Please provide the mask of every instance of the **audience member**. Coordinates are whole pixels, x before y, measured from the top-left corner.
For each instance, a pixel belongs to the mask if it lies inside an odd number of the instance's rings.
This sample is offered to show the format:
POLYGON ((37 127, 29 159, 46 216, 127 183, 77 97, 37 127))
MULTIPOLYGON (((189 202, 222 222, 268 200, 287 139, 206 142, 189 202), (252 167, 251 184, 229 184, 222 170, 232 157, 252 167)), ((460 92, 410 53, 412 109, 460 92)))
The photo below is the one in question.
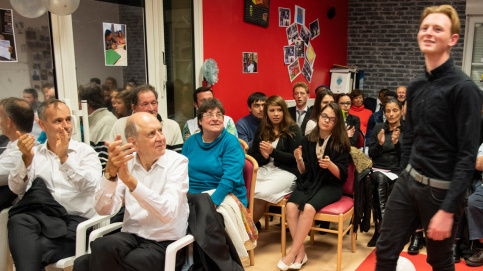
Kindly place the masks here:
POLYGON ((383 102, 383 98, 386 92, 390 90, 387 89, 381 89, 378 94, 378 96, 377 100, 373 98, 368 97, 363 100, 365 108, 371 110, 373 113, 376 112, 380 111, 382 108, 383 102))
MULTIPOLYGON (((385 115, 383 114, 383 110, 379 110, 379 111, 374 112, 370 117, 368 121, 366 133, 366 145, 369 145, 371 140, 372 132, 374 128, 377 123, 382 123, 386 121, 385 115)), ((391 97, 397 99, 397 95, 395 92, 391 91, 386 91, 383 98, 381 99, 383 108, 388 98, 391 97)))
POLYGON ((318 92, 315 99, 313 109, 312 107, 310 118, 307 123, 304 135, 307 136, 318 124, 318 119, 323 107, 327 105, 331 102, 335 102, 335 98, 334 94, 329 90, 325 89, 318 92))
POLYGON ((320 86, 315 89, 315 95, 317 96, 318 93, 323 90, 330 90, 329 86, 323 85, 320 86))
POLYGON ((253 145, 250 153, 257 161, 259 165, 254 196, 254 211, 253 218, 256 223, 263 216, 267 202, 273 203, 277 203, 293 191, 298 174, 293 151, 301 144, 302 136, 299 126, 292 119, 289 115, 286 103, 281 96, 275 95, 267 98, 264 109, 264 116, 258 129, 253 141, 253 145))
POLYGON ((368 121, 371 115, 372 115, 372 111, 368 109, 366 109, 363 103, 364 101, 364 92, 361 90, 357 89, 353 89, 350 94, 352 104, 349 113, 352 115, 359 117, 360 121, 360 127, 361 131, 365 134, 367 133, 367 127, 368 121))
POLYGON ((292 247, 286 256, 278 262, 277 267, 282 270, 299 269, 308 261, 303 243, 312 225, 315 214, 324 207, 337 201, 342 197, 343 185, 348 175, 350 145, 341 109, 336 103, 332 102, 322 108, 322 112, 319 116, 318 124, 307 137, 303 138, 302 145, 294 150, 294 154, 298 170, 301 175, 297 182, 296 188, 289 198, 286 207, 287 222, 293 241, 292 247))
POLYGON ((90 141, 96 144, 109 140, 109 136, 112 129, 114 123, 117 119, 112 113, 108 111, 105 105, 105 101, 103 97, 102 91, 99 85, 95 83, 88 83, 79 87, 79 100, 86 100, 88 113, 89 135, 90 141))
POLYGON ((55 89, 53 84, 49 83, 44 83, 41 88, 44 96, 44 101, 51 99, 56 98, 55 89))
POLYGON ((15 168, 20 161, 22 154, 17 145, 17 132, 21 135, 27 134, 31 132, 34 119, 34 113, 28 102, 18 98, 10 97, 12 98, 6 98, 0 101, 0 127, 3 134, 8 137, 9 142, 0 157, 0 210, 11 206, 12 202, 18 196, 10 190, 8 186, 8 177, 11 170, 15 168))
MULTIPOLYGON (((213 92, 211 88, 205 87, 200 87, 194 91, 193 96, 194 106, 197 110, 205 100, 213 99, 213 92)), ((200 129, 197 117, 188 120, 184 126, 182 131, 183 135, 183 139, 186 141, 188 137, 196 133, 200 132, 200 129)), ((238 135, 235 124, 231 117, 224 115, 223 124, 225 128, 229 133, 234 135, 238 138, 238 135)))
POLYGON ((126 90, 119 92, 114 99, 113 103, 114 113, 115 114, 117 118, 127 117, 127 116, 131 115, 132 111, 131 106, 131 92, 127 90, 126 90))
POLYGON ((101 175, 101 165, 94 150, 89 146, 71 139, 72 127, 70 109, 62 101, 51 99, 42 103, 38 110, 40 125, 47 135, 47 143, 34 147, 35 138, 31 135, 17 133, 19 149, 22 153, 22 159, 10 173, 8 184, 10 189, 22 199, 9 211, 8 232, 8 240, 11 253, 17 270, 39 270, 49 264, 63 258, 73 256, 75 252, 76 225, 95 215, 94 204, 94 193, 98 188, 101 175))
POLYGON ((98 78, 91 78, 90 81, 91 83, 95 83, 99 85, 101 85, 101 80, 98 78))
POLYGON ((479 134, 474 132, 480 130, 482 99, 481 91, 469 77, 454 65, 450 52, 459 39, 460 25, 458 14, 450 4, 425 8, 420 18, 420 25, 417 37, 419 48, 424 55, 426 72, 409 83, 407 99, 407 109, 401 153, 400 174, 389 197, 379 238, 376 249, 376 270, 395 270, 398 258, 409 236, 421 223, 426 233, 427 261, 434 270, 455 270, 453 254, 453 244, 457 225, 462 213, 465 192, 469 186, 475 165, 479 139, 479 134))
POLYGON ((246 142, 250 148, 252 147, 253 139, 256 131, 263 117, 264 105, 267 97, 264 93, 258 92, 254 92, 249 96, 247 101, 248 107, 250 114, 240 119, 236 123, 236 128, 238 133, 238 137, 246 142))
POLYGON ((352 146, 355 146, 358 140, 358 139, 360 132, 360 120, 358 116, 352 115, 349 113, 351 106, 351 99, 349 95, 350 94, 341 94, 338 98, 338 104, 343 111, 344 121, 346 126, 349 139, 352 146))
POLYGON ((303 82, 296 82, 293 87, 293 95, 296 105, 292 107, 288 108, 288 112, 292 118, 301 129, 302 135, 305 133, 307 123, 310 118, 312 109, 308 107, 307 102, 309 98, 309 88, 307 84, 303 82))
MULTIPOLYGON (((166 144, 168 149, 179 150, 183 141, 178 123, 175 121, 167 118, 163 119, 158 113, 158 94, 152 85, 141 85, 132 90, 131 97, 131 108, 133 113, 142 112, 148 112, 154 116, 162 123, 163 129, 163 133, 166 138, 166 144)), ((126 138, 124 135, 124 130, 126 126, 127 117, 123 117, 116 121, 113 126, 110 134, 109 141, 113 141, 119 133, 124 144, 127 143, 126 138)))
MULTIPOLYGON (((123 145, 120 135, 116 136, 116 141, 107 143, 109 156, 104 176, 101 181, 101 187, 95 194, 95 210, 102 215, 114 214, 124 204, 126 210, 123 221, 123 226, 120 232, 97 239, 91 243, 92 253, 79 258, 74 263, 74 270, 164 270, 166 248, 171 243, 186 235, 189 209, 186 195, 188 191, 188 158, 166 149, 166 143, 161 124, 154 116, 148 113, 141 112, 128 118, 125 131, 125 136, 129 143, 123 145)), ((178 253, 178 269, 184 262, 183 253, 178 253)))
POLYGON ((31 106, 34 112, 36 112, 40 104, 40 103, 38 100, 38 93, 35 89, 31 88, 29 88, 23 90, 23 99, 28 102, 31 106))
POLYGON ((211 197, 214 203, 219 206, 228 193, 232 193, 242 202, 244 206, 247 206, 247 198, 242 171, 243 171, 245 155, 237 138, 228 132, 223 125, 224 113, 225 111, 219 99, 211 98, 202 103, 197 112, 197 118, 200 131, 187 139, 183 147, 182 152, 189 160, 189 193, 199 193, 210 190, 215 189, 211 197))
POLYGON ((394 98, 389 98, 385 104, 383 111, 387 120, 383 123, 377 123, 373 131, 369 146, 369 156, 372 160, 373 166, 373 171, 370 175, 374 192, 373 199, 373 219, 375 223, 375 228, 374 235, 368 244, 368 247, 374 247, 379 236, 380 228, 385 211, 387 200, 399 173, 399 166, 401 155, 401 146, 402 132, 401 113, 402 107, 399 101, 394 98))
POLYGON ((397 99, 402 103, 404 103, 406 99, 406 92, 407 90, 405 86, 399 86, 396 90, 397 95, 397 99))

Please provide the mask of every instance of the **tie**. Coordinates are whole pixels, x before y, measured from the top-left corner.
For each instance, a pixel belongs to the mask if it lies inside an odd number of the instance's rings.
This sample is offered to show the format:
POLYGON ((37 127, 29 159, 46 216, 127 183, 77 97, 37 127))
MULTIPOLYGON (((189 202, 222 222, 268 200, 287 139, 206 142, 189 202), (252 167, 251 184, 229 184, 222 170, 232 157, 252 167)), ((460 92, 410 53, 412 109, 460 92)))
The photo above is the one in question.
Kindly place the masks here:
POLYGON ((299 112, 298 120, 297 118, 297 123, 300 127, 301 126, 306 112, 305 110, 301 111, 297 111, 299 112))
POLYGON ((379 110, 377 111, 379 111, 383 110, 382 103, 378 103, 379 107, 379 110))

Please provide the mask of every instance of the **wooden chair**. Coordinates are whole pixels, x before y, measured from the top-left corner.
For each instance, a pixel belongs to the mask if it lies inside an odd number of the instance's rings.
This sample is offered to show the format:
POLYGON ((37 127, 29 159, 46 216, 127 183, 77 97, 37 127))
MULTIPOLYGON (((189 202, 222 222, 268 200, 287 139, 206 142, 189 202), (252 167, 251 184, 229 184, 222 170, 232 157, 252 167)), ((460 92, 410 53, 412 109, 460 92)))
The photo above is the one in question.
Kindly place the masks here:
POLYGON ((247 143, 248 142, 246 142, 242 139, 238 138, 245 153, 246 154, 247 154, 249 147, 247 143))
MULTIPOLYGON (((352 252, 355 253, 356 249, 356 234, 353 230, 354 210, 354 201, 353 197, 354 191, 354 177, 355 167, 351 160, 348 170, 348 177, 343 187, 343 192, 344 194, 340 200, 323 208, 315 215, 313 224, 310 233, 310 244, 313 245, 314 241, 314 235, 315 231, 319 231, 337 234, 338 235, 337 248, 337 271, 341 271, 342 247, 342 238, 350 230, 352 252), (327 221, 339 224, 337 230, 326 229, 315 226, 315 221, 327 221), (351 219, 349 225, 344 230, 344 221, 348 220, 351 219)), ((284 227, 282 227, 282 257, 286 256, 285 246, 286 240, 284 232, 285 232, 284 227)), ((284 214, 282 217, 282 226, 286 224, 286 218, 284 214)), ((285 214, 285 203, 282 206, 282 213, 285 214)))
MULTIPOLYGON (((248 203, 248 207, 249 213, 253 220, 254 192, 257 178, 257 174, 259 167, 257 161, 251 156, 245 153, 245 165, 243 169, 243 176, 245 181, 245 185, 247 192, 248 203)), ((254 249, 247 251, 249 252, 250 264, 252 266, 255 264, 254 259, 254 249)))
MULTIPOLYGON (((281 219, 281 240, 286 240, 286 233, 287 225, 285 221, 286 213, 286 209, 285 207, 290 194, 287 194, 280 202, 273 204, 275 203, 267 203, 265 209, 264 218, 265 216, 265 229, 268 230, 269 228, 269 220, 270 216, 276 217, 280 217, 281 219), (277 207, 281 207, 281 212, 279 213, 270 212, 269 209, 272 206, 277 207)), ((281 249, 283 257, 285 256, 286 247, 286 243, 283 241, 281 243, 281 249)))

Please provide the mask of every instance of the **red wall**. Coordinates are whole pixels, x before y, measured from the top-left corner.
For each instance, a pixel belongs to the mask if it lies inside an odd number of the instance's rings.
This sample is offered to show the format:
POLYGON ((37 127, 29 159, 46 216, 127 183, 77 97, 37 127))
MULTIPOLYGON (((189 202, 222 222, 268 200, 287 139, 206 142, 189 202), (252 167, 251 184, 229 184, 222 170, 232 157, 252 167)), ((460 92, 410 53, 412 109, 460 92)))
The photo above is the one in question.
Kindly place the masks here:
MULTIPOLYGON (((295 4, 305 8, 305 26, 309 29, 309 24, 319 18, 320 35, 310 41, 315 50, 316 55, 312 79, 309 85, 311 98, 314 98, 314 89, 321 84, 329 85, 330 79, 329 71, 333 64, 347 65, 348 0, 270 0, 270 15, 268 28, 244 22, 243 18, 244 0, 204 0, 203 5, 203 23, 204 59, 212 58, 217 62, 219 69, 218 82, 213 86, 214 96, 223 102, 227 115, 231 116, 235 121, 249 113, 246 101, 251 92, 262 91, 269 96, 277 94, 288 100, 292 100, 292 87, 294 83, 302 81, 308 83, 302 73, 291 82, 288 73, 288 65, 284 65, 283 47, 288 45, 285 27, 278 27, 278 7, 291 9, 291 22, 294 22, 295 4), (242 52, 258 52, 258 73, 251 74, 242 72, 242 52), (328 19, 327 14, 330 7, 335 7, 336 15, 333 19, 328 19)), ((300 69, 304 61, 300 58, 300 69)))

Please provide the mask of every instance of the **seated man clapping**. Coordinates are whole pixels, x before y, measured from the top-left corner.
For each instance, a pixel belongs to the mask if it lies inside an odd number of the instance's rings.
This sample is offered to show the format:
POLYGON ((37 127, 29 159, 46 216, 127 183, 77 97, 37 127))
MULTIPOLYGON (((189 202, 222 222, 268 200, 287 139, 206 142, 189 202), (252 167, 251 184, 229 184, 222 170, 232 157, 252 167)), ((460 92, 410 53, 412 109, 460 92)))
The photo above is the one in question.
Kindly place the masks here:
MULTIPOLYGON (((101 189, 96 193, 95 202, 95 208, 98 213, 104 215, 115 213, 121 206, 124 200, 126 209, 121 232, 98 239, 91 243, 92 254, 83 256, 77 259, 74 264, 74 270, 164 270, 164 259, 167 246, 174 241, 186 235, 189 210, 186 195, 188 191, 188 159, 174 151, 166 150, 166 140, 162 130, 162 125, 152 114, 141 112, 129 117, 126 124, 125 133, 128 143, 123 145, 119 134, 115 142, 108 142, 108 159, 104 176, 101 182, 101 189)), ((183 258, 179 257, 179 264, 183 264, 183 258)))

